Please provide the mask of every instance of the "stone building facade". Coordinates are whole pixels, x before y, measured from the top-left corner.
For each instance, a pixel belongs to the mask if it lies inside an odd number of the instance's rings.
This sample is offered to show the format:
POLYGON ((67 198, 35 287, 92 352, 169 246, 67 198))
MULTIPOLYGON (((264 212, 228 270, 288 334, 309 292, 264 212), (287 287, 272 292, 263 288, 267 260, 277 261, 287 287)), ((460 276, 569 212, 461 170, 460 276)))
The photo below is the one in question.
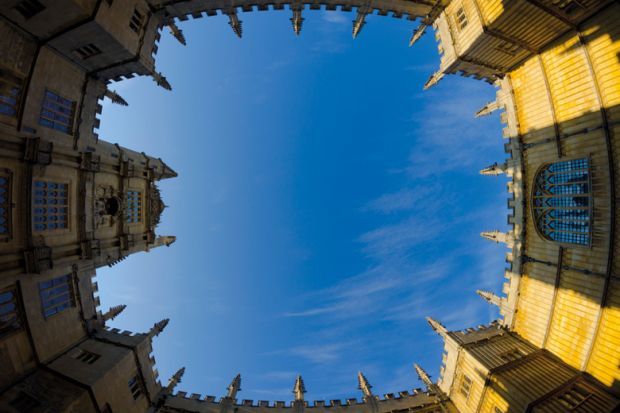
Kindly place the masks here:
POLYGON ((487 412, 611 412, 620 410, 620 279, 616 257, 616 189, 619 184, 617 152, 620 114, 620 2, 608 0, 174 0, 4 0, 0 5, 0 412, 109 412, 315 413, 487 412), (116 264, 130 254, 173 243, 175 237, 155 235, 164 206, 156 182, 177 175, 163 160, 98 139, 97 132, 102 99, 128 104, 109 87, 112 81, 148 75, 161 87, 172 89, 166 78, 154 68, 158 40, 165 25, 182 44, 187 43, 178 21, 222 14, 238 37, 242 36, 241 12, 286 9, 290 10, 294 33, 301 33, 305 9, 354 11, 353 38, 359 35, 370 13, 420 21, 409 42, 413 45, 431 26, 439 42, 440 66, 424 87, 431 87, 447 74, 473 76, 498 86, 497 99, 480 109, 478 117, 501 109, 508 159, 480 171, 486 175, 509 174, 510 232, 487 231, 481 235, 509 247, 504 297, 480 290, 481 297, 500 308, 502 321, 452 333, 435 320, 427 319, 446 344, 440 378, 435 384, 418 365, 415 370, 428 388, 378 397, 360 372, 361 399, 305 402, 303 379, 297 378, 292 403, 237 400, 242 378, 236 376, 223 398, 174 391, 185 369, 181 369, 163 387, 155 369, 151 343, 168 322, 164 319, 143 335, 106 328, 106 323, 125 308, 120 305, 102 313, 97 296, 96 267, 116 264))

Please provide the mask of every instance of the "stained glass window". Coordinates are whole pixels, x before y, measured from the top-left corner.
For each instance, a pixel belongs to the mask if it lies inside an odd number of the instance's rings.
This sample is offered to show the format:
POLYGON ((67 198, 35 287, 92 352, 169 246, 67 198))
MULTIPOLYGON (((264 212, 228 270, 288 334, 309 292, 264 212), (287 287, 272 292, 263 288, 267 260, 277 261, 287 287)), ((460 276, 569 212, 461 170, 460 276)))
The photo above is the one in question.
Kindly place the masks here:
POLYGON ((10 177, 5 175, 0 175, 0 236, 5 236, 9 234, 10 230, 10 214, 11 210, 10 199, 10 177))
POLYGON ((48 90, 46 90, 42 106, 39 122, 42 125, 49 128, 55 129, 68 134, 71 134, 73 130, 73 121, 75 113, 75 102, 66 99, 48 90))
POLYGON ((33 200, 34 205, 33 212, 34 230, 37 231, 64 229, 68 227, 68 184, 48 181, 34 181, 33 200))
POLYGON ((8 288, 10 289, 0 290, 0 337, 8 334, 14 331, 21 329, 21 318, 19 312, 19 306, 17 298, 17 292, 16 288, 8 288))
POLYGON ((126 223, 137 223, 141 222, 142 204, 142 197, 141 192, 131 190, 126 192, 126 223))
POLYGON ((0 114, 12 117, 16 117, 18 112, 22 88, 21 85, 21 80, 7 71, 0 69, 0 114))
POLYGON ((568 244, 589 245, 591 241, 591 207, 589 162, 588 158, 582 158, 545 165, 535 177, 533 196, 533 209, 536 225, 541 234, 549 240, 568 244))
POLYGON ((61 312, 71 307, 75 306, 75 299, 71 275, 64 275, 59 277, 39 283, 39 290, 41 301, 42 310, 45 318, 61 312))

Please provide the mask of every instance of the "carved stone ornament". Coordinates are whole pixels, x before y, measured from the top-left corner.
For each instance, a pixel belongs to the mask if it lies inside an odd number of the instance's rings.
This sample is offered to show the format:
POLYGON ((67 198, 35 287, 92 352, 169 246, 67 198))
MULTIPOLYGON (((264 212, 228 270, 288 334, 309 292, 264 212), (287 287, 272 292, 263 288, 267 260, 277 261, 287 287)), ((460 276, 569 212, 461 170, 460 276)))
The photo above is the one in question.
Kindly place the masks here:
POLYGON ((109 185, 100 185, 96 188, 95 195, 95 209, 94 213, 95 221, 97 227, 110 226, 116 224, 118 219, 125 208, 122 198, 116 189, 109 185))
POLYGON ((161 215, 166 206, 162 201, 160 192, 156 185, 152 184, 150 189, 148 210, 149 216, 149 226, 152 228, 156 227, 160 221, 161 215))

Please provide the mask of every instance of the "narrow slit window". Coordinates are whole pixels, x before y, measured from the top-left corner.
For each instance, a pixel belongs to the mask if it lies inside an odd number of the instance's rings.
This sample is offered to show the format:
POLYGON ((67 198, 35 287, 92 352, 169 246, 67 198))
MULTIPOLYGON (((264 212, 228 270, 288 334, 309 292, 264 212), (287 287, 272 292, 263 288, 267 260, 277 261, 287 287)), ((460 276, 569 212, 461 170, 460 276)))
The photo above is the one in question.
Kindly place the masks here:
POLYGON ((76 103, 60 96, 46 89, 42 105, 39 123, 43 126, 63 132, 72 135, 76 103))
POLYGON ((588 246, 591 242, 591 200, 590 163, 588 158, 581 158, 546 165, 539 170, 535 178, 532 198, 534 217, 537 230, 545 239, 565 244, 574 244, 588 246))
POLYGON ((14 287, 8 289, 0 290, 0 338, 7 335, 22 328, 22 322, 19 310, 19 302, 16 288, 14 287))
POLYGON ((577 408, 586 402, 592 395, 591 393, 577 384, 576 384, 567 391, 561 394, 558 398, 561 404, 567 408, 573 410, 577 408))
POLYGON ((472 381, 468 376, 464 375, 463 374, 459 391, 465 398, 469 397, 472 385, 472 381))
POLYGON ((0 114, 11 117, 17 117, 19 107, 21 98, 22 88, 22 79, 5 70, 0 69, 0 114))
POLYGON ((468 20, 467 16, 463 7, 461 6, 457 11, 455 15, 455 19, 457 26, 459 30, 463 30, 468 24, 468 20))
POLYGON ((131 379, 129 380, 128 385, 129 388, 131 393, 134 400, 136 400, 141 396, 142 392, 139 380, 137 375, 131 379))
POLYGON ((42 11, 46 8, 40 1, 36 0, 22 0, 13 8, 18 12, 27 20, 31 18, 42 11))
POLYGON ((126 194, 126 223, 140 223, 142 219, 142 196, 141 192, 137 191, 129 190, 126 194))
POLYGON ((9 237, 11 229, 11 176, 8 174, 0 172, 0 239, 9 237))
POLYGON ((59 313, 71 307, 75 307, 75 298, 73 284, 71 275, 68 274, 45 281, 39 282, 39 292, 41 300, 42 311, 45 318, 46 318, 59 313))
POLYGON ((38 181, 34 181, 33 200, 33 222, 34 230, 38 232, 42 231, 64 229, 68 228, 68 184, 49 181, 38 181))
POLYGON ((78 348, 76 352, 70 356, 73 358, 87 364, 92 364, 97 361, 100 357, 100 355, 96 354, 80 348, 78 348))
POLYGON ((91 43, 83 46, 79 48, 75 49, 75 53, 83 60, 85 60, 97 55, 101 54, 102 52, 97 46, 91 43))
POLYGON ((136 33, 140 33, 143 23, 144 19, 144 15, 138 10, 134 9, 133 13, 130 19, 129 27, 136 33))

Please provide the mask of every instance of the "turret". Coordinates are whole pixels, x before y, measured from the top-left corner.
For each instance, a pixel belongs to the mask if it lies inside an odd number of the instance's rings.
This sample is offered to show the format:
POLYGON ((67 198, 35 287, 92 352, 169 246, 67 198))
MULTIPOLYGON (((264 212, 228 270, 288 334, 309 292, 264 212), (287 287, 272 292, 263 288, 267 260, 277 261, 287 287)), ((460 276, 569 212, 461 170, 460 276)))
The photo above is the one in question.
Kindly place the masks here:
POLYGON ((359 7, 357 13, 356 19, 353 22, 353 28, 352 35, 353 39, 356 39, 358 35, 361 31, 363 27, 366 23, 365 18, 368 13, 368 8, 366 7, 359 7))
POLYGON ((301 375, 298 375, 294 386, 293 393, 295 397, 295 401, 299 402, 303 402, 304 400, 304 393, 306 393, 306 391, 303 379, 302 379, 301 375))
POLYGON ((111 307, 107 312, 102 315, 102 318, 104 322, 111 320, 112 320, 118 316, 127 306, 125 305, 119 305, 117 306, 111 307))
POLYGON ((480 173, 481 175, 492 176, 496 176, 504 173, 507 169, 507 163, 499 164, 497 162, 481 170, 480 173))
POLYGON ((418 364, 414 364, 414 367, 419 378, 426 386, 429 390, 433 387, 434 387, 434 383, 431 381, 430 377, 418 364))
POLYGON ((229 24, 234 32, 237 36, 238 38, 242 38, 242 21, 239 20, 235 9, 224 14, 227 14, 229 18, 229 24))
POLYGON ((104 96, 110 99, 112 103, 118 104, 124 106, 128 106, 128 102, 123 98, 115 91, 110 90, 106 89, 104 96))
POLYGON ((179 29, 177 25, 172 20, 168 25, 170 32, 182 45, 186 46, 186 40, 181 29, 179 29))
POLYGON ((364 398, 368 398, 373 396, 371 389, 372 387, 366 378, 360 370, 358 374, 359 389, 362 390, 363 394, 364 394, 364 398))
POLYGON ((426 317, 427 322, 428 322, 433 329, 437 333, 444 338, 446 338, 448 332, 446 328, 439 322, 430 317, 426 317))
POLYGON ((158 335, 162 333, 165 328, 168 324, 169 323, 169 319, 164 319, 154 324, 153 326, 147 334, 150 340, 151 339, 158 335))
POLYGON ((230 384, 227 389, 227 394, 226 398, 227 398, 231 400, 235 400, 238 392, 242 389, 240 388, 241 382, 241 378, 240 374, 237 374, 230 384))
POLYGON ((510 247, 514 244, 514 241, 511 233, 506 233, 496 230, 493 231, 483 232, 480 233, 481 237, 482 237, 488 240, 493 241, 497 243, 503 243, 510 247))
POLYGON ((302 12, 301 8, 297 9, 293 9, 293 17, 290 19, 293 27, 293 29, 296 35, 299 36, 302 28, 303 22, 305 20, 302 16, 302 12))
POLYGON ((170 378, 169 383, 164 390, 165 395, 166 394, 172 394, 172 391, 173 393, 175 387, 180 383, 183 376, 185 372, 185 367, 182 367, 170 378))
POLYGON ((500 311, 504 309, 506 303, 506 299, 502 298, 491 292, 482 290, 477 290, 476 293, 486 301, 489 303, 494 305, 500 308, 500 311))

